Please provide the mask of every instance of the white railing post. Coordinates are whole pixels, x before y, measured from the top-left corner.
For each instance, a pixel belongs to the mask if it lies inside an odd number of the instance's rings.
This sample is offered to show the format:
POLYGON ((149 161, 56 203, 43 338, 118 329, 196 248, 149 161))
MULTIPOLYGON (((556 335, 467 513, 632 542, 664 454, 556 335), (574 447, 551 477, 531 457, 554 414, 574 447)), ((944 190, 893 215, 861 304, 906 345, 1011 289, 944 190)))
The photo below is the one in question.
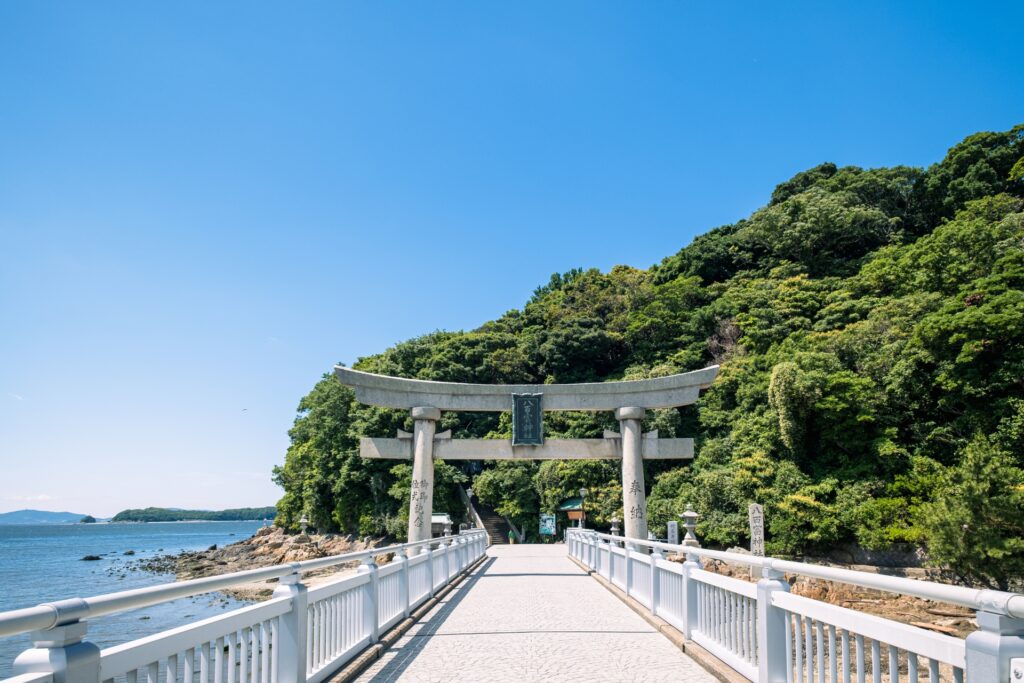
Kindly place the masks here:
POLYGON ((701 568, 698 557, 694 554, 686 553, 686 560, 682 565, 683 591, 683 633, 686 639, 692 639, 692 633, 697 630, 698 620, 698 581, 691 577, 691 571, 701 568))
POLYGON ((762 577, 757 584, 757 611, 756 636, 758 659, 759 683, 785 683, 788 663, 788 655, 785 635, 787 615, 785 610, 772 605, 772 594, 778 592, 789 592, 790 588, 782 572, 766 567, 762 571, 762 577))
POLYGON ((650 579, 651 613, 657 617, 660 598, 660 587, 658 577, 659 568, 657 562, 664 557, 660 549, 656 548, 652 548, 649 558, 650 562, 650 579))
POLYGON ((86 615, 89 606, 81 599, 71 599, 48 604, 56 613, 57 626, 44 630, 32 631, 31 636, 34 647, 19 654, 13 662, 12 671, 14 675, 43 672, 51 672, 55 683, 99 683, 100 671, 100 649, 97 645, 83 640, 87 630, 87 622, 78 620, 86 615))
POLYGON ((358 573, 369 573, 369 580, 365 587, 364 598, 364 617, 371 643, 379 641, 379 625, 380 621, 378 617, 379 581, 378 569, 374 557, 371 555, 364 558, 358 569, 358 573))
POLYGON ((1016 618, 979 609, 976 614, 979 629, 966 637, 966 663, 965 674, 968 682, 983 681, 1010 681, 1011 658, 1024 658, 1024 619, 1016 618))
POLYGON ((431 549, 431 544, 427 544, 425 548, 427 557, 426 564, 427 568, 428 588, 428 595, 432 598, 435 594, 435 590, 434 586, 435 582, 434 575, 434 561, 435 551, 431 549))
POLYGON ((297 568, 293 573, 281 578, 279 584, 273 592, 272 598, 287 597, 291 599, 289 612, 279 618, 280 629, 277 642, 277 656, 278 666, 277 679, 278 683, 305 683, 307 672, 306 634, 308 605, 307 587, 301 583, 301 575, 297 568))
POLYGON ((631 585, 633 580, 632 560, 631 556, 633 545, 629 543, 623 543, 623 550, 624 563, 625 571, 625 578, 624 583, 626 596, 630 598, 632 591, 631 585))
POLYGON ((411 588, 410 584, 411 580, 411 575, 409 569, 409 548, 403 548, 398 554, 397 559, 401 566, 399 586, 400 594, 400 603, 403 607, 403 615, 408 618, 411 613, 410 602, 411 588))
POLYGON ((606 577, 609 583, 613 583, 614 569, 614 558, 612 541, 608 540, 607 545, 608 560, 607 563, 607 575, 606 577))
POLYGON ((452 544, 452 539, 448 538, 441 542, 444 544, 444 554, 445 578, 444 585, 448 585, 451 580, 451 559, 450 559, 452 544))

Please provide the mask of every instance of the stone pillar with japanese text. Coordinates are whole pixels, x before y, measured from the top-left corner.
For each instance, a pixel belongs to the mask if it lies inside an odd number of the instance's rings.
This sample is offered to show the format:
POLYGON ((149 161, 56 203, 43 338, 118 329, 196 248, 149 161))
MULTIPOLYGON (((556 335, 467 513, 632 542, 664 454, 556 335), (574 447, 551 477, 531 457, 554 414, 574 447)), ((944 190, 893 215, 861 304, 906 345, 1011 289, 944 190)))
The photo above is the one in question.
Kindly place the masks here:
POLYGON ((642 422, 646 413, 645 408, 631 407, 625 407, 615 410, 615 417, 620 423, 622 462, 624 536, 628 538, 647 539, 648 532, 647 526, 642 444, 642 422))
POLYGON ((432 537, 432 500, 434 479, 433 452, 436 422, 440 417, 440 410, 432 407, 415 407, 410 411, 414 421, 413 442, 413 457, 408 535, 408 542, 428 540, 432 537))

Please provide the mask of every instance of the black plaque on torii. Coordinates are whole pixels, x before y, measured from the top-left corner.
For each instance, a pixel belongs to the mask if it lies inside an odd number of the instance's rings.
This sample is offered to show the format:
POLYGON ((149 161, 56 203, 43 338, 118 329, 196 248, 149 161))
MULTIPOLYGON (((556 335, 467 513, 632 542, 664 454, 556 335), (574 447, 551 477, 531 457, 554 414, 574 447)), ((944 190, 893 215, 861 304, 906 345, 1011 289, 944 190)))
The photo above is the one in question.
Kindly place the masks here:
POLYGON ((513 394, 512 420, 513 424, 512 433, 512 445, 543 445, 543 421, 542 398, 543 394, 539 393, 532 394, 513 394))

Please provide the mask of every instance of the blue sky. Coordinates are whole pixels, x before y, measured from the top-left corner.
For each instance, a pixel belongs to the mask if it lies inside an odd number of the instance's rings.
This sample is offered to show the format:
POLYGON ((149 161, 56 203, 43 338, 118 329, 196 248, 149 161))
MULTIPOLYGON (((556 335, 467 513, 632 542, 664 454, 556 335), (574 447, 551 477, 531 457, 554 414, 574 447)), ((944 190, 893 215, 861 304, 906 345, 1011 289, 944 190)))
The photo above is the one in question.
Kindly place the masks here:
POLYGON ((1024 77, 1019 48, 1024 5, 952 3, 741 4, 671 2, 445 3, 62 3, 21 1, 0 3, 0 511, 29 507, 108 515, 123 508, 150 505, 211 508, 271 504, 280 496, 268 475, 282 461, 297 401, 328 368, 434 329, 469 329, 523 303, 551 273, 577 267, 650 266, 713 226, 738 220, 766 201, 775 184, 822 161, 865 166, 932 163, 964 135, 980 130, 1002 130, 1024 121, 1024 77))

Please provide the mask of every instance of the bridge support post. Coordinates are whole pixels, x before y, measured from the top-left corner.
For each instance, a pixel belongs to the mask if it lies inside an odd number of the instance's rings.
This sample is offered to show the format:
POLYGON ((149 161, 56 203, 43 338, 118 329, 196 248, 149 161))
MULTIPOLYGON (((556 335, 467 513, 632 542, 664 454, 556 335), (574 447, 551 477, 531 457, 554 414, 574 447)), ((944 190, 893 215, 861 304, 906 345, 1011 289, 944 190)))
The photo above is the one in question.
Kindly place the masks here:
POLYGON ((87 630, 86 622, 77 620, 76 612, 86 613, 87 607, 83 600, 73 599, 50 604, 57 613, 58 625, 50 629, 31 632, 33 647, 19 654, 13 662, 12 671, 15 676, 28 673, 51 672, 55 683, 99 683, 100 671, 100 649, 97 645, 83 640, 87 630))
POLYGON ((686 560, 682 565, 683 587, 683 634, 686 639, 692 639, 692 633, 698 628, 698 591, 699 583, 691 577, 691 572, 701 568, 698 557, 694 554, 686 553, 686 560))
POLYGON ((624 519, 624 534, 625 538, 647 539, 646 507, 642 447, 642 421, 646 414, 645 408, 635 407, 623 407, 615 411, 615 417, 620 423, 622 458, 622 474, 624 519))
POLYGON ((278 679, 279 683, 305 683, 307 670, 306 651, 307 632, 307 587, 301 583, 301 574, 296 571, 282 578, 272 594, 273 598, 286 597, 291 598, 291 610, 280 618, 280 631, 277 644, 279 649, 276 654, 279 662, 278 679))
POLYGON ((436 421, 440 419, 440 410, 432 407, 415 407, 410 411, 414 421, 413 444, 413 465, 409 516, 408 541, 413 542, 428 540, 432 537, 432 499, 434 478, 433 457, 433 449, 436 426, 436 421))
POLYGON ((364 607, 364 618, 370 637, 370 642, 375 644, 379 639, 379 628, 378 609, 379 593, 378 570, 374 557, 372 555, 363 559, 362 563, 356 572, 369 574, 369 580, 366 586, 363 603, 364 607))
MULTIPOLYGON (((979 630, 969 635, 966 640, 966 668, 965 673, 968 681, 1011 681, 1011 658, 1024 658, 1024 619, 1015 618, 990 612, 979 610, 976 614, 979 630)), ((1024 671, 1024 662, 1020 667, 1024 671)))
POLYGON ((757 637, 759 681, 765 683, 786 683, 787 656, 785 634, 787 616, 785 611, 770 604, 774 592, 789 592, 789 585, 785 580, 783 573, 775 569, 763 568, 762 577, 757 584, 757 637))

